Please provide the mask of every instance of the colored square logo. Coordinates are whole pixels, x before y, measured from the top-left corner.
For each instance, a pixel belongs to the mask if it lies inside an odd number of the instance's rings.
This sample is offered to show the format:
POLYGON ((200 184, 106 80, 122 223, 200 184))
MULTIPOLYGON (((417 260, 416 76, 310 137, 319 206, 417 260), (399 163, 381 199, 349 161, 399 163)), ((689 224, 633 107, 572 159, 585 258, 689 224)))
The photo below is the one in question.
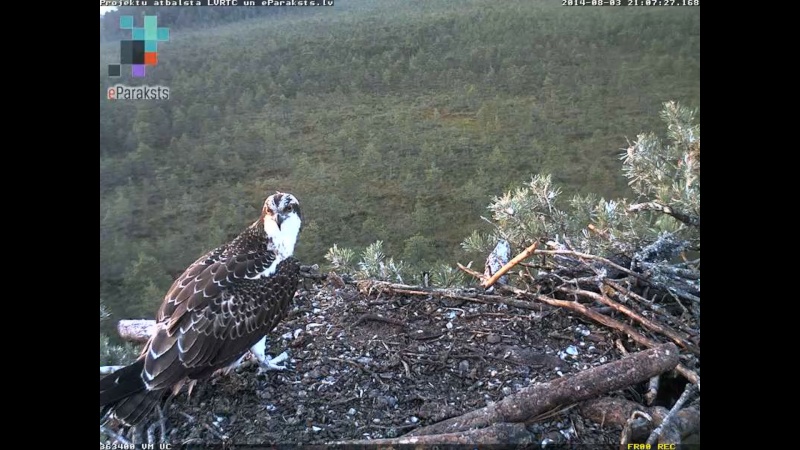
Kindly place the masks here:
POLYGON ((120 40, 120 64, 108 64, 108 71, 109 77, 121 77, 121 65, 131 65, 131 77, 141 78, 145 76, 145 67, 158 65, 158 42, 169 41, 169 27, 158 27, 158 20, 156 15, 144 15, 141 27, 135 27, 135 17, 131 15, 120 16, 120 28, 124 30, 131 30, 131 39, 120 40))

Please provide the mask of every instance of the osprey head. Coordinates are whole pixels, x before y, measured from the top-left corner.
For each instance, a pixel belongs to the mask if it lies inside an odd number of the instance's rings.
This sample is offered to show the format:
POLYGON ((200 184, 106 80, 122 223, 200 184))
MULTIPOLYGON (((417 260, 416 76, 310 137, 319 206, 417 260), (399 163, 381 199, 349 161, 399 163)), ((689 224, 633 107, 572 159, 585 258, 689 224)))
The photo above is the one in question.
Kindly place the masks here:
POLYGON ((284 258, 292 255, 297 238, 302 227, 302 215, 300 211, 299 202, 293 195, 288 193, 277 192, 267 198, 264 204, 262 212, 264 229, 267 236, 271 241, 279 255, 284 258))

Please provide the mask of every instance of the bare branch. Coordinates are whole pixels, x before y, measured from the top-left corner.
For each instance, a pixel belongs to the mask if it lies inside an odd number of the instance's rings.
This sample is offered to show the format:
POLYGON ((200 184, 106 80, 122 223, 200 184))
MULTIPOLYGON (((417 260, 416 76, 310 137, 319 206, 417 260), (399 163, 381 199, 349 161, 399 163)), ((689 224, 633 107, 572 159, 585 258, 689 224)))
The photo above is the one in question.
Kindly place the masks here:
POLYGON ((687 384, 683 393, 672 408, 667 416, 663 420, 659 426, 652 432, 646 442, 646 443, 651 445, 655 443, 664 430, 668 428, 675 415, 694 392, 695 386, 691 384, 687 384))
POLYGON ((505 274, 512 268, 519 263, 533 254, 536 249, 538 245, 538 240, 506 264, 495 273, 487 280, 483 283, 483 287, 487 288, 491 286, 501 277, 505 274))
POLYGON ((647 210, 660 212, 671 216, 684 224, 700 228, 700 217, 675 210, 669 206, 661 204, 657 202, 645 202, 628 206, 628 212, 637 212, 647 210))

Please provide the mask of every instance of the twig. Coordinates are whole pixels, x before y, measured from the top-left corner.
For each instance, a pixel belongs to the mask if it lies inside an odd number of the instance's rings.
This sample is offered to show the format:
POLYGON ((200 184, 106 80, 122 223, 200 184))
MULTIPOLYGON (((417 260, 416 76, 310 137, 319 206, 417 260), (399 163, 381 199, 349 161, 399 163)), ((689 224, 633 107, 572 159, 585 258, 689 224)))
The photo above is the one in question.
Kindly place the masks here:
POLYGON ((598 294, 594 292, 578 289, 572 289, 561 287, 556 290, 567 293, 581 295, 592 299, 607 305, 615 310, 629 317, 646 328, 664 335, 668 337, 683 348, 689 350, 700 356, 700 349, 698 348, 681 336, 674 330, 667 326, 652 321, 640 315, 634 311, 614 301, 606 296, 598 294))
POLYGON ((568 250, 543 250, 536 250, 535 254, 561 255, 566 256, 574 256, 574 257, 590 259, 599 261, 627 274, 643 281, 648 282, 647 278, 638 273, 617 264, 605 258, 591 254, 568 250))
MULTIPOLYGON (((593 320, 609 327, 628 334, 632 339, 643 346, 652 348, 660 344, 659 343, 641 334, 632 327, 607 316, 598 313, 585 306, 573 301, 560 300, 540 294, 534 294, 509 286, 501 285, 503 289, 521 295, 533 297, 534 299, 553 306, 563 307, 582 314, 587 317, 593 320)), ((686 378, 692 383, 697 385, 699 390, 700 378, 698 374, 679 363, 675 370, 686 378)))
POLYGON ((654 444, 658 438, 669 425, 678 411, 680 410, 683 405, 693 393, 695 388, 694 384, 687 384, 685 390, 659 426, 651 433, 646 442, 646 444, 654 444))
MULTIPOLYGON (((602 279, 603 283, 609 286, 621 294, 621 295, 630 297, 637 301, 655 313, 661 315, 665 319, 678 324, 678 328, 690 335, 697 334, 697 331, 691 329, 684 325, 682 321, 672 315, 662 307, 634 292, 626 288, 614 280, 602 279)), ((685 312, 687 310, 679 301, 678 303, 685 312)))
POLYGON ((540 242, 536 241, 522 252, 507 263, 502 267, 487 280, 481 285, 485 288, 487 288, 491 286, 501 277, 505 274, 512 268, 520 262, 532 255, 540 242))
POLYGON ((632 412, 631 416, 629 418, 626 422, 621 434, 620 443, 620 448, 627 448, 629 442, 631 437, 636 419, 640 418, 640 417, 645 419, 649 422, 652 422, 652 417, 648 414, 641 411, 637 410, 632 412))
POLYGON ((361 316, 357 321, 353 323, 350 327, 351 328, 355 327, 360 324, 367 321, 373 321, 382 322, 399 326, 404 327, 406 326, 405 322, 396 319, 384 317, 376 314, 367 313, 361 316))
POLYGON ((384 384, 380 377, 373 371, 365 367, 357 362, 341 358, 334 357, 330 357, 327 359, 334 361, 342 362, 356 367, 362 371, 369 374, 379 381, 382 384, 384 384))
POLYGON ((129 446, 134 445, 130 441, 125 438, 112 430, 100 424, 100 431, 104 433, 121 444, 126 445, 124 446, 129 446))
POLYGON ((417 424, 395 425, 384 426, 372 424, 368 425, 372 428, 389 430, 394 429, 399 431, 402 430, 415 428, 419 426, 418 422, 417 424))
POLYGON ((166 419, 164 415, 163 408, 158 406, 157 410, 158 410, 160 430, 161 435, 160 439, 160 443, 163 444, 167 443, 166 423, 166 419))
MULTIPOLYGON (((370 292, 374 289, 380 289, 380 292, 387 291, 393 293, 397 293, 409 295, 416 295, 428 297, 436 297, 453 299, 485 304, 503 304, 523 309, 538 311, 542 311, 542 305, 535 305, 527 301, 507 298, 495 295, 488 295, 464 292, 463 290, 453 289, 435 289, 419 287, 380 281, 374 281, 369 284, 367 291, 370 292)), ((472 275, 478 273, 458 264, 461 269, 472 275)))
POLYGON ((348 403, 353 400, 357 400, 360 398, 357 396, 354 396, 346 398, 337 400, 330 403, 329 406, 336 406, 348 403))
MULTIPOLYGON (((628 426, 631 432, 630 441, 643 443, 654 429, 659 425, 670 412, 666 408, 659 406, 644 407, 641 403, 617 397, 602 397, 583 402, 579 407, 579 412, 585 419, 606 425, 623 427, 628 426), (639 411, 647 414, 652 420, 638 420, 629 423, 630 418, 634 411, 639 411)), ((692 405, 684 408, 677 412, 671 426, 663 432, 660 438, 660 442, 670 444, 680 444, 680 438, 698 432, 700 425, 700 410, 692 405)))
POLYGON ((588 224, 587 227, 589 230, 608 240, 609 236, 607 231, 601 230, 596 227, 592 224, 588 224))
POLYGON ((155 430, 158 425, 159 424, 154 422, 148 427, 146 432, 148 448, 154 447, 154 446, 156 442, 155 437, 155 430))
POLYGON ((228 436, 215 429, 212 426, 205 422, 202 422, 203 426, 213 435, 219 439, 225 442, 228 438, 228 436))

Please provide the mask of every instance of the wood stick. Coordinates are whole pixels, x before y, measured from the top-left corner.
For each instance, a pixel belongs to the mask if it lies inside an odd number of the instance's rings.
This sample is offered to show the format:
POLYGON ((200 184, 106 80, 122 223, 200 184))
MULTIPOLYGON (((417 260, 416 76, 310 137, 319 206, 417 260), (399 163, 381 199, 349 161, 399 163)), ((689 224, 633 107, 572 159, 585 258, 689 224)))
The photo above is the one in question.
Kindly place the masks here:
MULTIPOLYGON (((675 416, 677 412, 681 409, 683 405, 694 392, 695 386, 691 384, 687 384, 683 393, 673 406, 670 411, 657 428, 651 433, 646 442, 646 444, 655 444, 657 439, 661 436, 663 431, 669 427, 671 422, 675 416)), ((668 442, 659 442, 663 444, 668 442)), ((674 443, 673 441, 668 443, 674 443)))
POLYGON ((561 287, 556 290, 569 294, 585 296, 602 303, 627 316, 639 323, 644 327, 668 337, 678 345, 700 356, 700 349, 669 327, 655 322, 640 315, 634 311, 604 295, 601 295, 594 292, 580 289, 573 289, 561 287))
POLYGON ((482 283, 484 288, 488 288, 494 284, 501 277, 505 274, 512 268, 519 263, 533 254, 537 247, 539 243, 537 240, 536 242, 527 248, 521 253, 515 257, 501 268, 487 280, 482 283))
MULTIPOLYGON (((629 438, 630 442, 643 443, 656 426, 662 424, 669 411, 665 408, 660 406, 650 407, 644 407, 636 402, 617 397, 602 397, 583 402, 579 406, 579 412, 584 418, 600 424, 624 427, 633 413, 639 411, 650 416, 653 422, 639 421, 630 425, 628 430, 631 434, 629 438)), ((690 407, 679 410, 661 437, 666 437, 666 432, 670 434, 669 440, 663 440, 664 443, 671 443, 680 444, 680 437, 684 437, 699 431, 700 425, 700 411, 695 407, 690 407)))
MULTIPOLYGON (((646 347, 653 347, 660 344, 659 343, 644 336, 630 326, 614 319, 596 312, 576 302, 555 299, 542 295, 536 295, 536 299, 551 305, 564 307, 580 313, 589 318, 609 327, 616 329, 625 333, 638 343, 646 347)), ((679 363, 675 370, 688 379, 690 382, 699 386, 700 378, 697 374, 679 363)))
POLYGON ((652 405, 656 398, 658 393, 660 382, 660 376, 656 376, 651 378, 648 384, 648 389, 644 396, 645 402, 648 406, 652 405))
POLYGON ((632 271, 605 258, 591 254, 568 250, 536 250, 534 254, 561 255, 596 260, 608 265, 627 274, 643 281, 647 281, 647 278, 638 273, 632 271))
POLYGON ((136 319, 138 320, 120 320, 117 327, 119 335, 124 339, 131 342, 144 343, 148 341, 150 337, 155 331, 156 321, 152 320, 136 319))
MULTIPOLYGON (((525 295, 552 306, 563 307, 574 311, 602 324, 627 334, 636 342, 646 347, 656 347, 659 343, 646 337, 630 326, 614 319, 599 313, 581 304, 572 301, 560 300, 540 294, 532 294, 511 286, 501 285, 503 289, 521 295, 525 295)), ((679 363, 675 370, 682 375, 699 388, 700 384, 700 378, 698 374, 679 363)))
POLYGON ((485 427, 495 423, 510 422, 525 422, 549 411, 638 383, 658 374, 673 369, 678 363, 678 349, 673 343, 667 343, 606 364, 547 382, 526 387, 496 403, 438 423, 412 431, 405 436, 418 436, 435 434, 450 433, 485 427))
POLYGON ((663 205, 657 202, 644 202, 646 203, 633 204, 628 207, 628 212, 637 212, 645 210, 661 212, 671 216, 682 223, 700 228, 700 218, 701 217, 675 210, 667 205, 663 205))

